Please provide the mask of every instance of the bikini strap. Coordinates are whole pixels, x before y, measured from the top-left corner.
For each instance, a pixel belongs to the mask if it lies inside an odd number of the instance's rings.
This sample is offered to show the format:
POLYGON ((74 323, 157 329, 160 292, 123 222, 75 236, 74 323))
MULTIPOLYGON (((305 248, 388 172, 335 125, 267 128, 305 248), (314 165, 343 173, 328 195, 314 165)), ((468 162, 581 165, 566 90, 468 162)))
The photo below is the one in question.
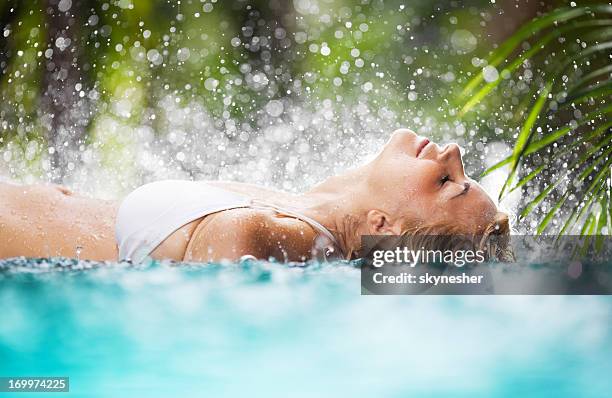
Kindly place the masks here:
POLYGON ((250 201, 251 207, 270 208, 277 212, 277 213, 286 215, 298 219, 307 223, 320 233, 329 239, 337 248, 341 247, 337 240, 331 232, 325 227, 321 224, 315 220, 300 213, 275 205, 256 199, 252 198, 250 201))

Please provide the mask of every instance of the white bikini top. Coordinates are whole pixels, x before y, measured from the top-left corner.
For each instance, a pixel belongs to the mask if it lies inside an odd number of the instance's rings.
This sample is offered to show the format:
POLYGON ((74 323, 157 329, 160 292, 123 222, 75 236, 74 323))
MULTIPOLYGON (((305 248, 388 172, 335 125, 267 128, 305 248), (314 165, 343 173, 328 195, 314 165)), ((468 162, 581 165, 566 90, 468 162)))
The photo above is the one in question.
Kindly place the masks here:
POLYGON ((175 180, 166 180, 150 183, 142 186, 133 191, 122 201, 117 214, 115 230, 116 239, 119 249, 119 261, 130 260, 135 263, 141 262, 160 244, 175 231, 184 225, 197 219, 218 212, 238 208, 261 208, 272 209, 278 213, 299 219, 309 224, 322 235, 326 237, 336 248, 340 247, 334 236, 322 225, 313 219, 288 209, 283 208, 257 200, 202 182, 175 180))

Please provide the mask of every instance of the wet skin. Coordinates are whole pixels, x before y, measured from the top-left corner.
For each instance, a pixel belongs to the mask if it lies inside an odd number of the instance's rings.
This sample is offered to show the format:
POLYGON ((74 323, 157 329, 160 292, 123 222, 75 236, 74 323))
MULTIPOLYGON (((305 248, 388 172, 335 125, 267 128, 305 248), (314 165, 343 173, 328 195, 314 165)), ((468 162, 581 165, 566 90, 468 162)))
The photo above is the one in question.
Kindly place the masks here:
MULTIPOLYGON (((379 155, 369 164, 365 166, 368 170, 368 180, 372 190, 382 192, 381 198, 390 215, 399 215, 403 220, 405 229, 406 225, 426 225, 450 223, 455 224, 460 233, 477 233, 490 224, 497 212, 495 204, 481 186, 466 176, 463 167, 460 148, 457 144, 448 144, 442 147, 406 129, 402 129, 394 132, 390 140, 379 155)), ((400 226, 396 226, 394 232, 400 233, 400 226)))
POLYGON ((27 186, 0 183, 0 258, 20 256, 33 257, 47 257, 58 256, 97 260, 108 260, 117 258, 117 251, 114 239, 114 225, 117 208, 116 202, 93 199, 78 195, 61 186, 45 186, 41 185, 27 186))
MULTIPOLYGON (((53 185, 42 185, 28 186, 0 183, 0 259, 20 256, 31 257, 52 257, 56 256, 101 261, 117 261, 118 251, 114 236, 114 228, 119 202, 94 199, 74 193, 64 187, 53 185)), ((224 259, 234 259, 246 254, 265 259, 271 256, 283 261, 304 261, 312 256, 311 250, 317 234, 309 225, 299 220, 279 215, 271 211, 250 209, 234 209, 213 214, 190 222, 172 233, 152 254, 152 258, 182 261, 218 261, 224 259)), ((270 201, 281 199, 290 200, 292 195, 246 184, 216 182, 215 185, 270 201)))

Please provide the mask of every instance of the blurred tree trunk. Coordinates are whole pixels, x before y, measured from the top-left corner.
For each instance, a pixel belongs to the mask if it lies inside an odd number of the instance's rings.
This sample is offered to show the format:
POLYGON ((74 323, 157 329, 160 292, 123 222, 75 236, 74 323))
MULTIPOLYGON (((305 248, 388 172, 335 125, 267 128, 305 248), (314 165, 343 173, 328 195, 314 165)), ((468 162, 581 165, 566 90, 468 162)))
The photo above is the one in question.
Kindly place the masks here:
POLYGON ((12 25, 15 20, 21 11, 20 6, 24 6, 16 1, 9 1, 4 3, 0 2, 0 49, 3 49, 0 52, 0 77, 2 77, 6 69, 9 62, 9 55, 15 47, 10 45, 14 38, 5 37, 4 33, 5 29, 9 31, 12 29, 12 25))
POLYGON ((84 24, 83 15, 79 12, 84 5, 82 0, 45 0, 43 12, 46 14, 48 42, 45 58, 46 63, 42 82, 41 119, 47 132, 51 169, 48 174, 53 182, 63 182, 79 160, 78 149, 84 140, 89 118, 89 106, 82 74, 84 62, 81 48, 86 44, 79 42, 79 31, 84 24))
POLYGON ((493 15, 491 22, 487 24, 487 28, 492 40, 496 43, 500 43, 508 38, 525 23, 542 14, 550 11, 553 6, 554 1, 546 2, 542 2, 535 0, 528 0, 520 2, 513 0, 505 0, 498 3, 500 12, 493 15))

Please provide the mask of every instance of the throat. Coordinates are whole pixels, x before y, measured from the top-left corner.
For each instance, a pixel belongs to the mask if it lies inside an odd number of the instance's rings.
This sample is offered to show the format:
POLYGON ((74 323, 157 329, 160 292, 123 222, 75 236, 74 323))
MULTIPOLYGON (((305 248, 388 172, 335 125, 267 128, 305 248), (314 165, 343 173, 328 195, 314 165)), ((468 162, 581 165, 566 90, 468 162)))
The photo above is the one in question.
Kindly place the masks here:
POLYGON ((301 210, 305 216, 311 218, 320 224, 332 234, 340 251, 344 259, 350 259, 354 257, 358 251, 361 245, 361 241, 359 232, 359 228, 364 222, 361 209, 358 207, 357 194, 352 190, 347 190, 343 192, 322 191, 315 189, 304 194, 302 196, 304 206, 301 210))

